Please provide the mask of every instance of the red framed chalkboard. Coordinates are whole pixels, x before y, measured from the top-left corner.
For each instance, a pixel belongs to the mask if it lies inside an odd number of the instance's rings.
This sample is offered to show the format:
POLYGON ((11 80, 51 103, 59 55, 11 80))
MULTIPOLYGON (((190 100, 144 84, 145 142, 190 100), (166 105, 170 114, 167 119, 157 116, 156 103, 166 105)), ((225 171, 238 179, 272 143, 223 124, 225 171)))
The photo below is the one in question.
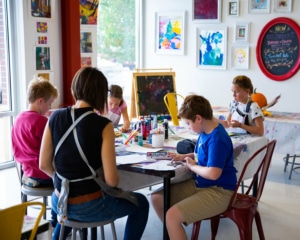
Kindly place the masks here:
POLYGON ((259 36, 257 45, 256 50, 256 55, 259 66, 263 73, 269 78, 276 81, 281 81, 286 80, 290 78, 298 71, 300 64, 300 41, 300 28, 297 23, 292 20, 292 19, 282 17, 271 20, 266 25, 262 30, 259 36))

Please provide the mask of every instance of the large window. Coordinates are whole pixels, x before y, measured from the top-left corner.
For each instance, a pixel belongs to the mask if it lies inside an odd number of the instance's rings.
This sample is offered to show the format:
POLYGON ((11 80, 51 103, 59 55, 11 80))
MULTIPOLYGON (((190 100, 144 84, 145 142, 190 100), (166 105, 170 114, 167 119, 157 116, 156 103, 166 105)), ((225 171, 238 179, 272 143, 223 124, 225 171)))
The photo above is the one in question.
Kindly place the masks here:
POLYGON ((7 0, 0 0, 0 63, 0 150, 0 169, 12 164, 11 136, 11 128, 12 124, 13 114, 11 95, 11 87, 9 57, 9 46, 8 42, 9 38, 8 33, 7 8, 6 4, 7 0))
POLYGON ((137 64, 136 58, 137 54, 136 34, 136 10, 138 7, 138 1, 134 0, 101 0, 99 5, 97 35, 97 64, 99 68, 106 76, 110 84, 119 84, 123 89, 123 96, 128 106, 128 110, 130 114, 132 79, 132 73, 137 64))

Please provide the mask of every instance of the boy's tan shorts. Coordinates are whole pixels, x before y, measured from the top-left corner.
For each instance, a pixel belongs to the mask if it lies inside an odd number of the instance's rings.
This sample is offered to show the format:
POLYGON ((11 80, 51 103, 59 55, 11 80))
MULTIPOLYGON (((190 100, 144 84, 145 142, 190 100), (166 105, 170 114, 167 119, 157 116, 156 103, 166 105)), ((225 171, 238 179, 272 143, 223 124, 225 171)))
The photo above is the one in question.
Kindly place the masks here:
POLYGON ((185 220, 185 225, 188 225, 192 223, 218 214, 226 210, 229 202, 233 193, 233 191, 225 189, 221 187, 215 186, 207 188, 196 188, 193 178, 186 181, 171 185, 171 192, 170 199, 171 201, 170 206, 176 205, 182 214, 185 220))

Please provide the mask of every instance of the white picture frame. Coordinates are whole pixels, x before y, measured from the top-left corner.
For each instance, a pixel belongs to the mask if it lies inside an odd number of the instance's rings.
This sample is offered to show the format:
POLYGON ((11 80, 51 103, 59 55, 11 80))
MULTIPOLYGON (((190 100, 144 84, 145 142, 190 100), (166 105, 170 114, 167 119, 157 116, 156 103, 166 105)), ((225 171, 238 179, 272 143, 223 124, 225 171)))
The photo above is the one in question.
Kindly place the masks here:
POLYGON ((227 27, 219 24, 206 24, 208 25, 203 25, 197 29, 197 36, 196 34, 197 40, 197 67, 200 69, 207 69, 226 70, 227 64, 227 27))
POLYGON ((227 0, 227 8, 228 6, 227 12, 228 16, 233 17, 238 17, 239 15, 239 0, 227 0))
POLYGON ((249 0, 248 3, 248 11, 250 14, 254 14, 258 13, 259 14, 270 13, 270 4, 271 0, 263 0, 259 1, 255 0, 249 0))
POLYGON ((222 1, 220 0, 208 0, 210 1, 204 0, 193 0, 192 11, 192 19, 194 23, 221 23, 221 13, 222 7, 221 9, 222 1))
POLYGON ((249 69, 249 63, 250 55, 249 57, 250 51, 250 47, 247 45, 233 45, 231 49, 231 68, 237 70, 242 70, 249 69))
POLYGON ((169 12, 156 12, 155 23, 155 36, 154 34, 156 44, 155 45, 155 53, 160 54, 183 55, 185 51, 185 11, 173 11, 169 12))
POLYGON ((284 12, 289 13, 287 12, 292 12, 292 0, 274 0, 274 12, 276 12, 280 13, 284 12))
POLYGON ((250 27, 250 23, 248 22, 236 22, 234 28, 234 41, 237 42, 249 42, 250 27))

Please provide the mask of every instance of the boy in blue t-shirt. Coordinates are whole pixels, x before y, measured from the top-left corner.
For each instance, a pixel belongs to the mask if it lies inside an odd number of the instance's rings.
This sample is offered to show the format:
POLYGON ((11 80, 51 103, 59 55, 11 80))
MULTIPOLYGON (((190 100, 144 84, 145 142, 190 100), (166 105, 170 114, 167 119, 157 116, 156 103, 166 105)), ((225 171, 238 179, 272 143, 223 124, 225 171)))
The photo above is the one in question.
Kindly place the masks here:
MULTIPOLYGON (((189 127, 193 131, 199 135, 194 153, 180 154, 170 153, 174 161, 185 160, 188 168, 194 173, 194 179, 171 185, 171 205, 166 214, 166 224, 170 239, 188 239, 182 224, 188 225, 194 222, 214 216, 221 213, 226 210, 236 185, 237 179, 236 174, 236 170, 233 163, 233 146, 231 140, 223 126, 216 121, 213 117, 213 112, 210 104, 208 100, 201 96, 195 95, 191 95, 186 97, 179 111, 179 116, 189 127)), ((159 218, 163 221, 163 193, 160 191, 152 194, 151 197, 152 204, 159 218)))

